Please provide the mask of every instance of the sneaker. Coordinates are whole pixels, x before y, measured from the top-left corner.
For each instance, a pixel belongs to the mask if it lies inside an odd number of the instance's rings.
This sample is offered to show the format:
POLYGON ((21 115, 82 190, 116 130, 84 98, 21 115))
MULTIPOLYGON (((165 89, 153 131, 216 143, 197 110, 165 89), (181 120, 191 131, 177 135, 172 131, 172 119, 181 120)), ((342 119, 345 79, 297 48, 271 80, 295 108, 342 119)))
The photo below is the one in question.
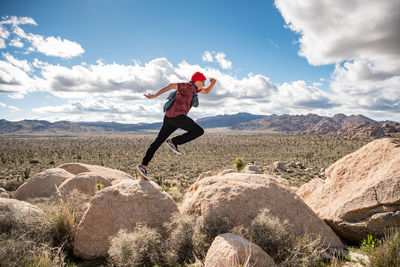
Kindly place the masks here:
POLYGON ((181 155, 181 153, 178 149, 176 145, 172 142, 172 139, 168 139, 167 141, 166 139, 166 143, 171 150, 175 153, 179 155, 181 155))
POLYGON ((135 169, 140 177, 144 179, 145 180, 149 180, 149 177, 147 175, 147 170, 139 165, 135 167, 135 169))

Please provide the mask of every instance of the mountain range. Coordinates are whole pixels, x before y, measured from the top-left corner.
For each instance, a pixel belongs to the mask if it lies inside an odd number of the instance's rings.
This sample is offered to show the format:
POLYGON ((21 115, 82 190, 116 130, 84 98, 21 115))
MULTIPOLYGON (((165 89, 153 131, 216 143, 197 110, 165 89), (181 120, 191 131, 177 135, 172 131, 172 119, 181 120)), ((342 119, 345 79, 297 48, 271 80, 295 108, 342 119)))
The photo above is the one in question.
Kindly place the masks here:
MULTIPOLYGON (((256 115, 248 113, 239 113, 231 115, 226 114, 202 118, 195 121, 204 128, 219 128, 224 127, 232 130, 261 131, 271 131, 283 133, 304 134, 338 134, 352 137, 360 135, 364 135, 378 137, 393 133, 400 132, 400 123, 392 121, 376 121, 362 115, 355 115, 347 116, 343 114, 337 114, 332 117, 320 116, 315 114, 299 115, 290 115, 286 114, 280 115, 256 115)), ((91 134, 131 132, 141 132, 151 130, 158 130, 161 126, 162 122, 152 123, 124 124, 113 122, 80 122, 60 121, 52 123, 44 120, 33 120, 9 121, 2 119, 0 121, 0 134, 15 135, 45 134, 49 135, 72 134, 91 134)))

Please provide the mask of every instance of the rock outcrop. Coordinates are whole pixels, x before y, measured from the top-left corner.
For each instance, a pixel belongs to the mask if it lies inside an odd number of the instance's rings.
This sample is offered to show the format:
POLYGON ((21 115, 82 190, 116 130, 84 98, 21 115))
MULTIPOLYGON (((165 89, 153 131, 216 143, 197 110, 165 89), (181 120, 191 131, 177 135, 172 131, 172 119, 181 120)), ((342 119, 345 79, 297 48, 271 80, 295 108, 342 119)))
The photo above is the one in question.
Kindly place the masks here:
POLYGON ((210 213, 218 214, 229 219, 233 226, 248 225, 259 213, 263 209, 268 209, 272 215, 279 218, 283 222, 288 220, 288 227, 287 231, 301 237, 306 234, 317 234, 321 236, 324 241, 332 247, 337 248, 344 246, 336 235, 307 205, 282 182, 276 178, 270 175, 251 174, 241 173, 231 173, 220 176, 207 177, 193 184, 188 190, 180 207, 181 213, 196 216, 201 223, 210 213))
POLYGON ((51 228, 49 223, 44 212, 36 206, 24 201, 22 201, 15 199, 4 198, 0 198, 0 217, 1 233, 9 235, 9 234, 28 237, 33 240, 39 241, 44 237, 50 237, 51 228), (37 240, 38 237, 40 240, 37 240))
POLYGON ((344 157, 333 164, 325 171, 327 180, 314 179, 300 188, 297 193, 336 233, 348 242, 355 243, 360 241, 370 234, 377 236, 382 234, 387 226, 400 225, 400 139, 377 139, 356 151, 344 157))
POLYGON ((122 180, 128 179, 132 179, 134 178, 130 175, 122 171, 109 168, 96 165, 85 164, 81 163, 66 163, 59 166, 57 167, 64 169, 69 172, 75 175, 85 172, 91 172, 101 176, 108 180, 113 184, 115 184, 122 180))
POLYGON ((215 267, 238 266, 270 267, 276 266, 272 258, 258 246, 239 236, 229 233, 225 234, 222 234, 216 237, 212 243, 206 255, 204 266, 207 267, 215 267))
POLYGON ((115 185, 111 186, 100 191, 94 196, 78 227, 75 239, 73 252, 76 257, 84 259, 93 259, 97 257, 106 255, 110 245, 110 238, 116 234, 121 229, 125 229, 129 231, 133 231, 138 223, 143 223, 152 228, 162 228, 164 223, 168 222, 172 215, 179 211, 172 198, 160 187, 155 182, 140 180, 124 180, 115 185))
POLYGON ((21 200, 26 200, 36 198, 47 198, 56 196, 57 192, 56 187, 59 187, 61 183, 70 178, 76 176, 61 168, 55 168, 51 169, 48 169, 37 174, 29 179, 16 190, 13 195, 13 198, 21 200))
POLYGON ((110 181, 99 175, 95 173, 89 172, 83 172, 85 173, 80 173, 74 177, 70 178, 66 180, 59 186, 59 190, 62 195, 66 195, 74 190, 76 190, 89 195, 94 195, 98 191, 96 187, 97 184, 101 184, 103 189, 112 185, 110 181))

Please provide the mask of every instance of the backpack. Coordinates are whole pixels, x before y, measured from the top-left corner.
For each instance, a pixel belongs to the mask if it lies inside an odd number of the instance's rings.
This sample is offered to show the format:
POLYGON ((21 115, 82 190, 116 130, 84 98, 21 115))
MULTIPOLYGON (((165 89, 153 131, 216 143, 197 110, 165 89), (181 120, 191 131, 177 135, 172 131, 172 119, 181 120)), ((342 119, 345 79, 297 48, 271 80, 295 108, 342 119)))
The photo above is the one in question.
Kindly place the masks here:
MULTIPOLYGON (((169 94, 170 95, 166 98, 168 99, 166 103, 165 102, 163 109, 165 113, 173 104, 175 100, 176 96, 178 90, 177 90, 173 92, 169 94)), ((194 91, 194 94, 193 99, 191 105, 191 106, 196 107, 198 107, 199 103, 198 99, 198 95, 196 91, 195 86, 192 86, 194 91)))

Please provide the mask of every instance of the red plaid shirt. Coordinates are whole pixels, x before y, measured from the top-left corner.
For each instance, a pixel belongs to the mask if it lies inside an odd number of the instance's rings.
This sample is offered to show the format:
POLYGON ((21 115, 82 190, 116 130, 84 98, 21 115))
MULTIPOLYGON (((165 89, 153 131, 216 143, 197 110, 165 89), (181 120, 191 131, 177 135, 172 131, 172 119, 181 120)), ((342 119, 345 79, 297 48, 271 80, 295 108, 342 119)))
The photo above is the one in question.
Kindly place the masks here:
MULTIPOLYGON (((195 86, 194 83, 190 82, 188 83, 178 83, 178 89, 175 100, 172 106, 166 111, 165 116, 172 118, 182 114, 187 115, 190 109, 194 94, 193 86, 195 86)), ((196 88, 197 94, 201 91, 196 88)))

